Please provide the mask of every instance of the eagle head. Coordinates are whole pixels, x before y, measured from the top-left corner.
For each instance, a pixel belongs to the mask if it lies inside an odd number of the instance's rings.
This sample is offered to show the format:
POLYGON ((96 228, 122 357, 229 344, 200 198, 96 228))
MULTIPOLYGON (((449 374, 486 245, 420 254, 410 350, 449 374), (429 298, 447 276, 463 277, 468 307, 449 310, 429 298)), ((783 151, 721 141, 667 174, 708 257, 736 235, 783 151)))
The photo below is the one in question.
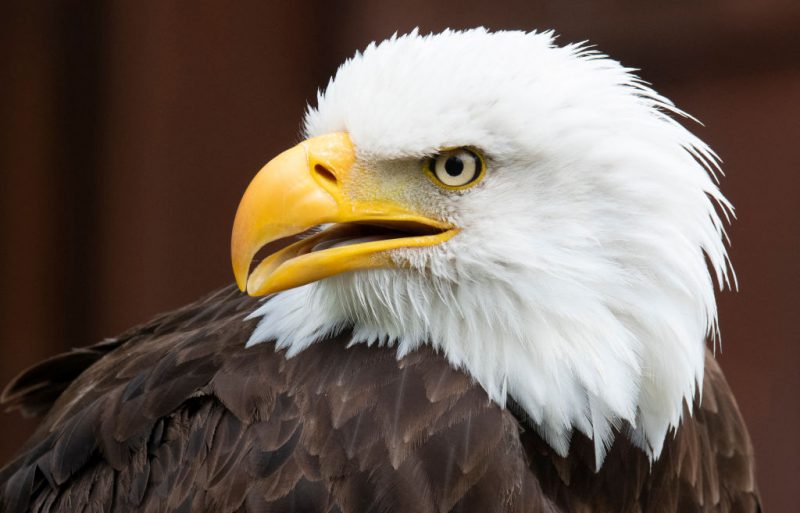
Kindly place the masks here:
POLYGON ((673 119, 683 114, 619 63, 581 44, 556 47, 552 33, 498 32, 476 29, 423 36, 415 32, 374 44, 342 65, 305 116, 305 141, 276 157, 259 172, 243 197, 234 225, 232 251, 234 271, 240 287, 254 295, 271 295, 252 316, 260 318, 250 344, 273 340, 291 356, 325 337, 348 331, 354 343, 393 345, 400 357, 427 343, 478 382, 497 405, 513 398, 556 452, 566 455, 573 429, 593 439, 598 466, 615 435, 622 432, 655 460, 668 431, 679 424, 684 403, 692 404, 702 383, 706 337, 716 333, 716 309, 711 271, 722 286, 729 274, 721 217, 731 210, 715 183, 716 158, 712 150, 673 119), (269 254, 250 270, 259 250, 269 254))

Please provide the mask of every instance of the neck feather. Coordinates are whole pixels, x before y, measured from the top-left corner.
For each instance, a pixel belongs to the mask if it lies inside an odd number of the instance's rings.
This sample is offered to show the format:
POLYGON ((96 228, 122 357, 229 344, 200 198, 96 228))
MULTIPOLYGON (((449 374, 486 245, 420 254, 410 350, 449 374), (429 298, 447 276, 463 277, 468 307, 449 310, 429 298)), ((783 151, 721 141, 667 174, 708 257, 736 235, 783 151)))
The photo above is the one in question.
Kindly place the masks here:
POLYGON ((542 276, 537 276, 537 290, 526 290, 516 281, 470 279, 465 281, 432 280, 421 272, 391 270, 346 274, 279 294, 265 301, 251 316, 262 318, 250 338, 249 345, 272 340, 291 357, 317 342, 348 329, 353 331, 353 342, 394 346, 399 358, 427 343, 446 357, 451 365, 468 373, 498 405, 505 406, 508 396, 522 407, 545 440, 561 455, 567 455, 572 432, 575 428, 593 440, 598 468, 617 433, 628 435, 653 461, 659 457, 666 434, 680 423, 684 403, 692 405, 702 383, 707 319, 698 314, 697 301, 681 288, 661 289, 654 295, 644 288, 630 295, 631 301, 604 302, 590 296, 578 302, 572 295, 567 303, 550 296, 545 305, 536 293, 549 287, 542 276))

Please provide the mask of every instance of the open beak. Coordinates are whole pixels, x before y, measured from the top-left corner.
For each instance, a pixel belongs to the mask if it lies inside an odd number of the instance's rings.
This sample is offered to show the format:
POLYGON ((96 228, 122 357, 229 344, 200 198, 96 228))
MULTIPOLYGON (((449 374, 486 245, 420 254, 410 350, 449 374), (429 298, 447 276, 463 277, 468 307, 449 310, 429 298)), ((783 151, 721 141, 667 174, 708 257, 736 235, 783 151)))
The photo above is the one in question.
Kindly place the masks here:
POLYGON ((234 275, 239 288, 254 296, 264 295, 303 285, 343 272, 361 269, 394 267, 389 251, 399 248, 430 246, 441 243, 451 238, 458 231, 449 224, 420 215, 391 200, 381 198, 380 191, 376 191, 368 201, 349 198, 346 192, 356 158, 353 146, 347 133, 334 133, 309 139, 277 156, 259 171, 247 189, 240 203, 234 222, 231 251, 234 275), (270 253, 251 271, 251 265, 257 253, 266 246, 270 253), (318 226, 330 224, 324 229, 300 239, 318 226))

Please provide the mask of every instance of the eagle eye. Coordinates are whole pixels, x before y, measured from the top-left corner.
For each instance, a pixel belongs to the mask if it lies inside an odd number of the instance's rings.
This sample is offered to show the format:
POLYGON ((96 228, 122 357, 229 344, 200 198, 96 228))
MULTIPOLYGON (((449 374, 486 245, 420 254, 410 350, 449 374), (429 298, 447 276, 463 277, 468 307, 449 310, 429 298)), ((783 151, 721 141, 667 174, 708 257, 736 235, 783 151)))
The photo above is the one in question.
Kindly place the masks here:
POLYGON ((436 184, 446 189, 457 190, 465 189, 478 183, 484 174, 485 166, 483 158, 477 151, 467 148, 455 148, 442 151, 426 160, 423 166, 426 173, 436 184))

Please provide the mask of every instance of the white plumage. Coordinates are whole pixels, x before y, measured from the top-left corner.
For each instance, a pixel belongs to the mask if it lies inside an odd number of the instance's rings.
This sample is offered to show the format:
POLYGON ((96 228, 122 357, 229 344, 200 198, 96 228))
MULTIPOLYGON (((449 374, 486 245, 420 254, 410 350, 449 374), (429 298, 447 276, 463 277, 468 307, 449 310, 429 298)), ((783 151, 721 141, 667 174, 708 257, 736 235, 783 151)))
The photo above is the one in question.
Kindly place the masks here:
POLYGON ((415 32, 373 45, 343 64, 304 120, 307 136, 346 130, 355 144, 361 173, 354 182, 367 191, 376 180, 425 214, 452 222, 462 231, 444 245, 395 251, 393 258, 409 269, 361 271, 339 275, 276 295, 253 315, 263 317, 249 343, 275 339, 293 355, 324 336, 352 326, 359 342, 395 345, 399 357, 426 343, 443 352, 454 366, 464 369, 502 406, 509 395, 526 410, 550 445, 566 455, 573 428, 594 439, 597 462, 601 462, 617 427, 656 460, 668 431, 679 424, 684 404, 695 402, 703 375, 705 339, 716 332, 716 306, 708 262, 719 284, 727 284, 728 267, 721 216, 732 210, 712 179, 718 162, 707 146, 670 117, 683 114, 617 62, 582 45, 555 46, 552 33, 495 32, 477 29, 423 36, 415 32), (458 146, 478 147, 487 158, 487 176, 477 187, 458 193, 441 190, 421 175, 420 160, 439 149, 458 146))

